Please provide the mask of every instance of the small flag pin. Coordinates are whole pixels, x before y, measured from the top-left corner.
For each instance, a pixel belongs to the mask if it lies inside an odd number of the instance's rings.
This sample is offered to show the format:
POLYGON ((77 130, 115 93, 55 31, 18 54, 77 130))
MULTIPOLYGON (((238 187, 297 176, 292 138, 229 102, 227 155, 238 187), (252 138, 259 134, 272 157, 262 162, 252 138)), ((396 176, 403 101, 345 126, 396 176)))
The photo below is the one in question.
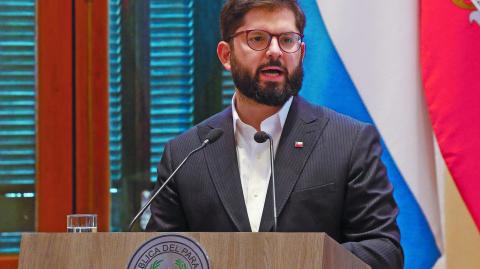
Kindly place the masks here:
POLYGON ((295 144, 295 148, 303 148, 304 145, 302 141, 296 141, 295 144))

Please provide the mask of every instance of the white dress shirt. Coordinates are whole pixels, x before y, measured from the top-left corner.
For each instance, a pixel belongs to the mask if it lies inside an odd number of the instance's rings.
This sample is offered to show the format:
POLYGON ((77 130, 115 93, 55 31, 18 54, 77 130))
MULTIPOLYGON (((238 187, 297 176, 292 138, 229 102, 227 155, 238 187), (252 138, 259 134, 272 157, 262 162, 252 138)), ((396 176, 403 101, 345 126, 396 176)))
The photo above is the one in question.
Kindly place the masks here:
MULTIPOLYGON (((244 123, 240 118, 236 110, 235 103, 235 94, 232 99, 232 110, 234 134, 235 136, 237 157, 243 193, 252 232, 258 232, 261 220, 270 177, 270 164, 269 141, 260 144, 254 140, 254 136, 257 131, 254 127, 244 123)), ((274 152, 276 152, 281 135, 293 98, 292 96, 282 107, 278 112, 261 122, 260 127, 261 130, 271 135, 273 140, 274 152)))

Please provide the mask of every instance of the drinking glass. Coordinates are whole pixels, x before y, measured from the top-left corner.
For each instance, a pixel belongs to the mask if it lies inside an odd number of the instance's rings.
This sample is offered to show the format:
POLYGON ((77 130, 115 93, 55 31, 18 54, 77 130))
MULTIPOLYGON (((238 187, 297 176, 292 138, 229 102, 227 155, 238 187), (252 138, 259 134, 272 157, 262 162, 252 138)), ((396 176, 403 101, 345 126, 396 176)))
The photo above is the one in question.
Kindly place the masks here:
POLYGON ((76 233, 93 232, 97 232, 97 215, 95 214, 74 214, 70 215, 67 215, 67 232, 76 233))

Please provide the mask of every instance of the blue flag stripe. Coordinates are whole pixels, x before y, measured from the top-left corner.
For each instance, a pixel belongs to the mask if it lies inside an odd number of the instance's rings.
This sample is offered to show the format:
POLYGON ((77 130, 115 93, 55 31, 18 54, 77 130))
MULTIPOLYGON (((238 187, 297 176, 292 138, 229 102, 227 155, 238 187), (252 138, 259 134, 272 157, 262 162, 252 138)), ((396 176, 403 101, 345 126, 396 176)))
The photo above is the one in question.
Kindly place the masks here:
MULTIPOLYGON (((307 50, 304 65, 306 71, 301 95, 312 102, 329 107, 341 113, 346 114, 362 121, 374 124, 373 119, 369 114, 330 38, 318 9, 316 1, 312 0, 304 0, 299 2, 306 13, 307 21, 307 26, 305 30, 305 42, 307 46, 307 50)), ((382 140, 382 145, 384 149, 382 159, 386 166, 390 180, 394 187, 394 195, 400 209, 398 221, 401 231, 401 241, 405 254, 405 268, 431 268, 439 257, 440 253, 425 217, 422 211, 402 176, 388 150, 382 140)))

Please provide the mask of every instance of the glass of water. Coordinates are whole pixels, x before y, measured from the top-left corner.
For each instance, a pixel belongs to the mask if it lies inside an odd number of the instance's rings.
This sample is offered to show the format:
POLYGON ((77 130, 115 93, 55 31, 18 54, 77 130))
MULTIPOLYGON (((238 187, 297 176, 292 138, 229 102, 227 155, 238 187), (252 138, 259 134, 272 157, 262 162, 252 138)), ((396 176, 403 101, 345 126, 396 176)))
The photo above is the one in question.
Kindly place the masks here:
POLYGON ((97 215, 95 214, 74 214, 70 215, 67 215, 67 232, 76 233, 93 232, 97 232, 97 215))

